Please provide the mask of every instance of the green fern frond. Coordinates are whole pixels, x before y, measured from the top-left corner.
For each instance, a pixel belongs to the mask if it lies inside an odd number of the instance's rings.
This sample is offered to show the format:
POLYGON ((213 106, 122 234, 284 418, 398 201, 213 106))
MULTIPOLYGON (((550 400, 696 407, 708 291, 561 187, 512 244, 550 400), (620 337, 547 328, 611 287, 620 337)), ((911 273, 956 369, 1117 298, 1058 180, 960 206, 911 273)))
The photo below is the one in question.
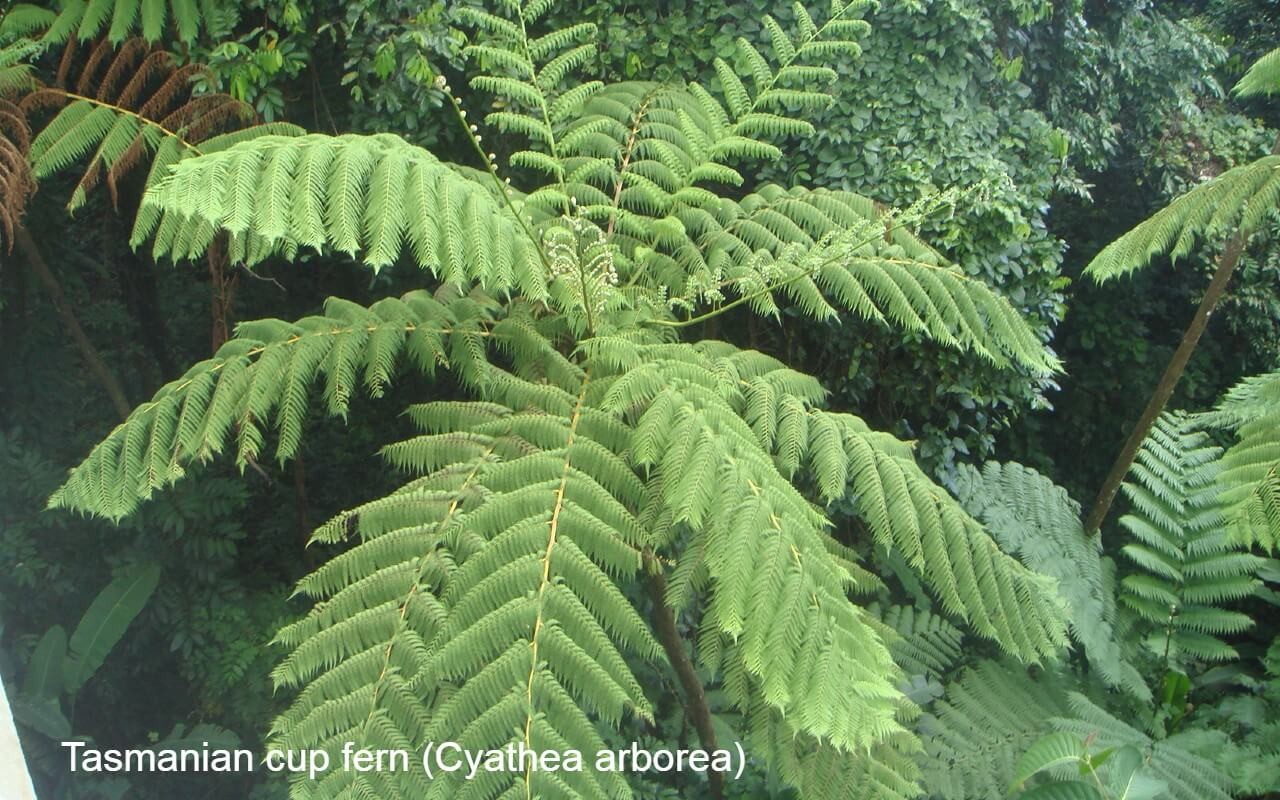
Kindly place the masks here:
POLYGON ((1068 712, 1051 720, 1054 729, 1072 733, 1102 749, 1135 746, 1144 754, 1148 771, 1165 785, 1169 800, 1228 800, 1232 795, 1232 782, 1212 762, 1194 754, 1192 746, 1183 747, 1183 740, 1188 734, 1176 734, 1165 739, 1156 740, 1118 719, 1080 693, 1072 692, 1067 695, 1068 712))
POLYGON ((15 4, 0 24, 0 34, 31 35, 42 31, 40 39, 45 44, 61 44, 73 38, 83 42, 99 38, 105 32, 110 43, 119 44, 138 33, 149 42, 158 42, 170 27, 175 38, 185 44, 194 43, 203 28, 208 27, 210 20, 225 12, 219 1, 203 0, 198 4, 190 0, 74 0, 68 0, 55 12, 25 3, 15 4))
POLYGON ((1217 637, 1247 629, 1253 622, 1243 613, 1221 607, 1223 603, 1253 594, 1260 585, 1255 576, 1262 560, 1239 551, 1226 535, 1226 523, 1218 500, 1219 448, 1209 445, 1207 435, 1194 429, 1185 415, 1167 414, 1160 417, 1139 450, 1128 481, 1122 487, 1133 508, 1119 523, 1135 538, 1122 551, 1141 570, 1122 579, 1122 600, 1155 630, 1162 632, 1160 648, 1202 660, 1219 661, 1236 657, 1235 649, 1217 637))
POLYGON ((1050 730, 1047 719, 1070 714, 1065 687, 1053 676, 1032 677, 1022 668, 985 660, 964 673, 946 688, 945 696, 934 703, 929 712, 921 716, 917 728, 926 750, 921 762, 924 785, 940 800, 1005 800, 1020 758, 1030 745, 1050 730))
MULTIPOLYGON (((496 749, 520 743, 534 750, 577 750, 591 755, 605 747, 591 719, 617 728, 627 712, 649 717, 649 705, 622 653, 654 659, 660 648, 614 581, 636 576, 648 536, 631 515, 645 489, 618 454, 591 437, 612 424, 584 404, 591 380, 582 372, 577 396, 560 387, 545 394, 542 406, 517 412, 501 404, 428 404, 413 414, 427 434, 387 450, 392 463, 426 466, 425 474, 394 494, 336 523, 344 531, 358 532, 362 543, 325 565, 300 585, 300 592, 320 601, 306 618, 280 632, 279 640, 294 650, 275 672, 278 684, 303 689, 294 704, 276 723, 277 742, 289 747, 331 747, 348 740, 367 747, 389 739, 420 750, 427 742, 456 741, 469 750, 496 749)), ((621 776, 588 769, 576 774, 512 773, 481 775, 466 786, 496 793, 516 789, 567 797, 629 796, 621 776)), ((404 793, 420 789, 425 797, 453 797, 463 777, 439 774, 427 787, 417 766, 406 776, 385 777, 404 793)), ((368 790, 359 775, 346 775, 304 787, 308 797, 330 797, 368 790)), ((523 406, 532 387, 512 376, 489 385, 493 396, 523 406)))
POLYGON ((1233 89, 1233 93, 1241 97, 1251 97, 1263 95, 1268 95, 1280 92, 1280 47, 1264 55, 1251 65, 1249 69, 1233 89))
MULTIPOLYGON (((920 675, 929 678, 938 678, 948 673, 962 655, 963 633, 944 618, 922 608, 894 605, 886 608, 878 614, 881 622, 892 629, 897 638, 890 640, 890 650, 895 660, 908 676, 920 675)), ((870 611, 875 614, 879 609, 871 607, 870 611)))
POLYGON ((1272 552, 1280 542, 1280 371, 1244 379, 1227 393, 1215 411, 1198 416, 1199 424, 1232 430, 1238 440, 1223 455, 1221 472, 1218 477, 1224 511, 1233 536, 1245 546, 1259 545, 1272 552))
POLYGON ((181 163, 149 190, 143 205, 160 209, 153 246, 157 257, 190 258, 204 249, 217 228, 230 233, 232 259, 252 265, 273 254, 294 258, 301 248, 347 252, 376 269, 394 262, 406 249, 420 266, 429 269, 447 284, 461 285, 474 281, 493 293, 520 291, 532 300, 545 297, 547 278, 537 249, 513 216, 480 185, 455 171, 426 151, 390 134, 329 136, 315 134, 299 137, 262 136, 181 163))
POLYGON ((1189 255, 1197 241, 1217 238, 1238 230, 1245 235, 1257 229, 1266 214, 1275 209, 1280 201, 1280 156, 1272 155, 1226 171, 1192 189, 1103 249, 1088 265, 1085 272, 1101 283, 1145 266, 1156 256, 1168 254, 1175 260, 1189 255))
POLYGON ((114 519, 125 517, 154 492, 182 478, 192 463, 207 461, 231 447, 241 468, 262 456, 265 434, 271 428, 280 432, 275 455, 282 461, 293 455, 299 445, 314 385, 323 378, 327 413, 344 417, 352 394, 363 391, 378 396, 392 377, 386 366, 393 358, 406 356, 427 373, 446 365, 468 382, 482 382, 488 363, 478 362, 466 343, 489 335, 490 317, 483 307, 467 299, 444 304, 422 291, 414 291, 400 299, 386 298, 367 308, 335 298, 326 303, 325 314, 291 323, 271 319, 240 324, 235 335, 210 359, 195 365, 182 377, 162 388, 99 444, 52 497, 48 504, 114 519))
POLYGON ((1070 611, 1068 618, 1071 637, 1083 647, 1088 662, 1109 685, 1125 690, 1141 701, 1150 701, 1151 693, 1144 679, 1123 652, 1116 627, 1115 568, 1111 560, 1102 556, 1099 542, 1084 535, 1079 505, 1047 478, 1019 464, 989 462, 980 471, 972 467, 961 467, 956 483, 958 499, 973 516, 983 522, 1005 551, 1018 556, 1031 570, 1054 577, 1070 611))

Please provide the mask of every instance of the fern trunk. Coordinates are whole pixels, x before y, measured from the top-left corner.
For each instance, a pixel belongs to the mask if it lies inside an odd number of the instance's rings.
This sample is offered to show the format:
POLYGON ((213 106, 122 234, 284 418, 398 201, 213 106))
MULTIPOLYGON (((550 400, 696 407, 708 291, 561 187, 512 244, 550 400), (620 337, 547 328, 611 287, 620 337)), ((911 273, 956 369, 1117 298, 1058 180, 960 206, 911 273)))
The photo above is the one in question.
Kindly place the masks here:
POLYGON ((1197 311, 1150 398, 1142 415, 1130 434, 1120 454, 1112 467, 1086 520, 1085 531, 1087 535, 1092 535, 1099 530, 1108 513, 1141 445, 1167 404, 1232 276, 1244 249, 1246 236, 1238 231, 1228 242, 1218 260, 1218 265, 1197 311))
POLYGON ((66 298, 60 285, 48 266, 34 241, 25 227, 20 226, 15 229, 15 241, 35 273, 48 292, 58 314, 89 369, 99 381, 121 420, 128 418, 131 407, 119 382, 85 333, 66 298))

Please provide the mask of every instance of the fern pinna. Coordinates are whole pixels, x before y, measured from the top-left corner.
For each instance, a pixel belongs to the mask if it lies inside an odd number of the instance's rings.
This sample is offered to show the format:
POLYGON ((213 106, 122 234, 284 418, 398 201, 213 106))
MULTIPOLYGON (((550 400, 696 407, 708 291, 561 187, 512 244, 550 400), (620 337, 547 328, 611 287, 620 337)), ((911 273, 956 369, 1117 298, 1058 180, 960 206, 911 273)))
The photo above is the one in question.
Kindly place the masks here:
MULTIPOLYGON (((421 434, 383 448, 382 457, 406 474, 400 489, 336 516, 314 537, 347 547, 299 584, 314 608, 277 637, 288 653, 273 676, 296 697, 272 729, 275 742, 290 748, 376 747, 420 751, 431 742, 454 741, 472 751, 514 746, 592 754, 603 747, 602 729, 625 734, 654 712, 637 670, 690 657, 684 644, 659 641, 646 618, 655 609, 633 588, 661 572, 664 605, 698 630, 692 651, 749 748, 806 797, 918 795, 917 738, 890 627, 850 598, 876 582, 857 562, 866 546, 899 553, 953 619, 1025 663, 1051 658, 1066 642, 1065 607, 1051 579, 1027 569, 915 464, 909 444, 870 429, 858 416, 826 410, 823 386, 772 357, 728 342, 684 338, 684 331, 727 311, 776 317, 786 308, 816 320, 850 313, 1007 366, 1046 375, 1057 363, 1007 299, 948 264, 909 230, 948 201, 945 196, 893 215, 850 193, 762 185, 747 191, 733 161, 780 156, 779 140, 811 130, 786 114, 826 101, 818 87, 833 74, 822 60, 855 53, 863 2, 836 2, 821 24, 797 4, 794 32, 768 21, 772 60, 744 41, 745 83, 721 64, 718 87, 572 84, 571 72, 593 54, 591 25, 533 34, 549 3, 538 0, 467 14, 479 28, 472 53, 486 70, 473 85, 501 98, 488 124, 533 143, 511 157, 512 174, 545 176, 527 189, 509 184, 475 128, 472 137, 480 169, 447 163, 395 136, 264 135, 180 160, 150 182, 137 229, 158 254, 195 258, 221 233, 237 262, 344 251, 374 268, 412 263, 426 271, 428 287, 366 306, 332 298, 315 317, 242 323, 233 339, 133 412, 72 474, 50 503, 119 519, 198 463, 228 453, 243 464, 296 454, 315 387, 327 413, 345 418, 356 393, 378 395, 405 370, 447 374, 471 399, 421 402, 407 410, 421 434), (855 515, 869 541, 839 541, 835 516, 855 515)), ((298 776, 295 797, 627 797, 631 789, 619 773, 519 770, 429 779, 417 763, 409 771, 298 776)))
POLYGON ((1231 539, 1219 498, 1220 449, 1211 445, 1206 434, 1193 429, 1186 415, 1168 414, 1159 419, 1139 453, 1123 490, 1131 502, 1133 510, 1119 521, 1135 540, 1122 549, 1139 570, 1122 580, 1122 600, 1156 631, 1153 648, 1168 658, 1220 661, 1236 657, 1235 649, 1217 637, 1246 630, 1253 622, 1246 613, 1222 607, 1227 603, 1252 595, 1261 585, 1255 575, 1263 560, 1241 550, 1231 539))

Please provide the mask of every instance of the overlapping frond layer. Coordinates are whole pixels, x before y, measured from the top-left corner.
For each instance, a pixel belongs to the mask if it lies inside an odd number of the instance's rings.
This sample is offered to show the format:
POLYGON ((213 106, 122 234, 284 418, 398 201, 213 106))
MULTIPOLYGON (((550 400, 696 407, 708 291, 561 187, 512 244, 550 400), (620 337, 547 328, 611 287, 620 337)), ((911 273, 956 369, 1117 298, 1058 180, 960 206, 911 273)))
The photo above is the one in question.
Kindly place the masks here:
POLYGON ((1239 549, 1229 535, 1219 500, 1218 478, 1220 449, 1210 444, 1205 433, 1192 429, 1188 418, 1180 414, 1162 414, 1141 447, 1123 489, 1133 508, 1119 523, 1135 538, 1122 549, 1139 570, 1122 579, 1122 600, 1160 634, 1162 650, 1165 636, 1170 636, 1170 652, 1208 661, 1219 661, 1237 657, 1235 649, 1217 637, 1242 631, 1253 625, 1250 616, 1221 606, 1254 593, 1260 585, 1255 576, 1262 560, 1239 549))
POLYGON ((28 87, 18 103, 23 113, 33 119, 44 111, 57 109, 53 117, 39 127, 28 156, 34 176, 40 180, 64 171, 83 160, 88 161, 67 204, 72 211, 85 204, 88 192, 105 181, 114 202, 119 202, 118 187, 127 175, 150 166, 150 180, 167 173, 168 167, 180 159, 264 134, 297 135, 302 129, 286 124, 259 125, 253 107, 220 93, 197 95, 191 79, 203 69, 196 65, 178 65, 172 54, 152 48, 140 38, 132 38, 117 46, 105 41, 86 49, 82 60, 75 45, 67 45, 56 85, 28 87))
POLYGON ((1070 692, 1067 696, 1068 713, 1052 718, 1051 723, 1055 729, 1072 733, 1091 742, 1093 747, 1102 750, 1133 745, 1144 754, 1149 769, 1165 786, 1165 792, 1159 796, 1176 800, 1228 800, 1232 794, 1232 781, 1210 761, 1194 754, 1194 745, 1183 746, 1182 741, 1188 734, 1175 734, 1165 739, 1155 740, 1141 731, 1121 721, 1078 692, 1070 692))
POLYGON ((1280 92, 1280 47, 1264 55, 1255 62, 1235 86, 1232 91, 1237 95, 1243 97, 1249 97, 1272 94, 1280 92))
MULTIPOLYGON (((658 470, 679 520, 695 528, 706 524, 707 535, 749 527, 710 511, 727 507, 769 515, 757 526, 768 539, 756 543, 756 553, 776 547, 782 560, 792 544, 801 553, 818 552, 826 519, 796 496, 790 480, 802 473, 811 476, 822 498, 830 503, 851 493, 879 545, 898 548, 942 600, 944 608, 1016 656, 1029 661, 1052 655, 1066 642, 1065 609, 1050 578, 1035 574, 1000 549, 985 530, 916 466, 909 447, 890 436, 871 431, 858 417, 813 409, 824 393, 816 382, 764 355, 709 341, 696 345, 637 346, 605 341, 586 343, 592 357, 616 364, 626 372, 609 390, 608 406, 625 412, 641 407, 634 457, 658 470), (752 491, 734 500, 741 487, 743 479, 752 491), (783 529, 775 543, 770 527, 783 529)), ((773 575, 743 585, 727 584, 716 589, 723 597, 710 603, 711 613, 734 636, 757 621, 746 610, 751 588, 768 579, 772 597, 784 596, 792 579, 773 575)), ((824 571, 814 573, 831 592, 838 592, 838 574, 824 571)), ((709 537, 706 550, 730 551, 732 542, 713 548, 709 537)), ((724 574, 739 575, 739 568, 725 565, 724 574)), ((778 605, 758 619, 770 620, 778 605)), ((758 560, 753 569, 764 569, 768 564, 758 560)), ((716 567, 707 565, 714 582, 716 567)))
POLYGON ((898 735, 903 730, 896 717, 901 696, 892 678, 897 669, 879 635, 847 597, 853 575, 828 551, 827 521, 787 480, 737 408, 717 389, 724 374, 736 369, 738 376, 769 365, 771 359, 750 353, 724 357, 717 365, 692 346, 674 345, 648 350, 644 357, 654 372, 631 370, 606 394, 607 407, 625 413, 648 388, 657 389, 636 416, 631 458, 655 478, 668 523, 692 529, 699 542, 685 554, 702 560, 709 593, 705 622, 737 643, 745 667, 768 703, 785 713, 796 728, 845 750, 863 749, 898 735))
POLYGON ((210 20, 226 12, 220 0, 137 0, 66 0, 56 11, 26 3, 16 4, 0 17, 0 34, 35 35, 45 44, 60 44, 71 39, 86 41, 95 39, 104 34, 111 43, 118 44, 138 33, 148 42, 156 42, 169 33, 183 43, 193 43, 210 20))
POLYGON ((917 728, 924 745, 925 756, 922 760, 923 782, 934 796, 946 800, 1005 800, 1019 759, 1031 744, 1049 730, 1048 718, 1071 713, 1063 683, 1048 676, 1033 679, 1023 667, 985 660, 964 673, 946 688, 946 693, 920 719, 917 728))
POLYGON ((1043 373, 1060 367, 1016 310, 992 288, 946 265, 943 259, 869 199, 849 192, 766 185, 738 200, 718 196, 717 186, 743 181, 713 144, 723 132, 725 114, 708 95, 662 85, 637 83, 607 86, 588 103, 585 115, 563 139, 562 150, 569 151, 566 188, 584 214, 604 224, 620 250, 623 277, 636 274, 648 285, 661 286, 681 302, 718 304, 746 297, 757 314, 778 315, 780 302, 799 308, 816 319, 835 319, 841 310, 933 338, 943 344, 971 351, 1000 364, 1017 362, 1043 373))
MULTIPOLYGON (((922 472, 910 454, 884 444, 893 438, 869 431, 863 422, 849 415, 815 411, 811 415, 815 431, 825 424, 834 424, 838 430, 837 447, 819 446, 810 455, 817 475, 828 471, 820 466, 826 458, 845 463, 857 509, 881 547, 896 548, 941 601, 944 611, 965 621, 976 633, 996 641, 1006 652, 1023 661, 1035 661, 1050 657, 1065 645, 1067 609, 1052 578, 1032 571, 1001 549, 986 529, 922 472)), ((816 446, 822 440, 814 436, 811 440, 816 446)))
POLYGON ((1069 609, 1068 623, 1071 637, 1082 646, 1089 663, 1109 685, 1123 689, 1143 701, 1150 700, 1150 691, 1141 675, 1122 652, 1115 627, 1116 615, 1114 564, 1102 555, 1099 539, 1084 536, 1079 505, 1048 478, 1019 464, 988 462, 981 471, 972 467, 961 467, 955 486, 960 503, 976 518, 982 521, 1004 550, 1019 557, 1031 570, 1054 577, 1069 609))
POLYGON ((301 248, 338 251, 358 256, 375 269, 393 263, 406 249, 413 260, 451 285, 476 282, 490 292, 520 292, 529 299, 545 298, 547 276, 535 246, 516 220, 487 190, 421 149, 392 134, 327 136, 314 134, 300 137, 264 136, 177 164, 170 175, 151 188, 143 203, 162 210, 155 234, 156 256, 190 257, 205 248, 217 229, 230 232, 233 259, 253 264, 273 254, 294 258, 301 248))
POLYGON ((314 386, 322 381, 326 411, 343 417, 354 392, 378 395, 393 378, 398 360, 407 356, 424 372, 445 364, 467 382, 480 382, 488 368, 485 343, 492 315, 486 304, 468 296, 443 302, 420 290, 398 298, 386 298, 367 308, 334 297, 326 303, 325 314, 292 322, 265 320, 240 324, 234 336, 211 358, 194 365, 185 375, 163 387, 98 445, 52 497, 49 504, 118 520, 131 512, 155 491, 180 479, 191 462, 206 461, 232 448, 241 467, 261 456, 267 431, 278 431, 277 458, 290 458, 300 443, 314 386))
POLYGON ((1187 192, 1103 249, 1088 265, 1085 272, 1100 282, 1127 274, 1146 265, 1156 256, 1167 254, 1175 259, 1188 256, 1198 241, 1220 238, 1238 230, 1246 234, 1256 230, 1266 214, 1280 205, 1280 156, 1273 155, 1230 169, 1187 192))
POLYGON ((747 712, 745 743, 750 752, 763 758, 774 773, 806 800, 843 800, 847 798, 875 798, 879 800, 904 800, 920 796, 919 769, 914 757, 921 747, 914 736, 902 735, 876 745, 869 750, 852 752, 841 750, 796 730, 778 710, 760 702, 747 712))
MULTIPOLYGON (((654 659, 661 649, 616 582, 635 578, 649 537, 633 515, 644 497, 644 484, 623 459, 628 430, 620 421, 585 405, 589 376, 580 370, 563 382, 530 383, 510 373, 497 374, 486 386, 484 403, 434 402, 409 410, 425 434, 385 449, 386 459, 423 476, 387 497, 347 513, 317 532, 322 540, 356 530, 362 542, 305 578, 298 590, 320 602, 306 618, 281 632, 279 640, 294 650, 275 673, 278 684, 303 689, 294 704, 276 723, 277 740, 287 747, 336 747, 345 740, 372 747, 387 738, 420 750, 426 742, 456 741, 469 752, 523 745, 533 751, 572 749, 590 756, 605 747, 596 724, 617 729, 629 713, 649 718, 651 711, 626 656, 654 659)), ((481 774, 465 782, 466 791, 496 798, 505 792, 570 798, 630 796, 621 774, 594 771, 589 763, 581 772, 522 771, 481 774)), ((358 778, 335 776, 294 791, 305 797, 348 796, 358 778)), ((380 796, 456 797, 464 784, 460 775, 439 775, 423 792, 380 796)))
POLYGON ((1257 544, 1271 551, 1280 543, 1280 371, 1245 379, 1230 390, 1215 411, 1199 416, 1200 424, 1233 430, 1238 440, 1223 455, 1218 482, 1221 489, 1220 499, 1233 537, 1246 546, 1257 544))
MULTIPOLYGON (((926 678, 938 678, 947 673, 958 661, 962 653, 963 633, 944 618, 925 609, 894 605, 884 609, 878 615, 881 621, 892 630, 897 637, 890 639, 890 649, 895 661, 908 676, 922 676, 926 678)), ((872 608, 873 613, 878 609, 872 608)))

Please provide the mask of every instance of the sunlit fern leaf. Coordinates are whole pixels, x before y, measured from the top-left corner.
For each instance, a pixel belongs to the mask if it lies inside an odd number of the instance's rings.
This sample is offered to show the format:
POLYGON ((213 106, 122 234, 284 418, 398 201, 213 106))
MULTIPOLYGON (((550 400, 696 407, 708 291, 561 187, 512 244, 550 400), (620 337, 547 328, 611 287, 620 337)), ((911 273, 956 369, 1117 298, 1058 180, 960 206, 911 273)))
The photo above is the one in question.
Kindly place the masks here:
POLYGON ((1237 657, 1235 649, 1218 637, 1241 632, 1253 624, 1248 614, 1224 606, 1254 593, 1260 584, 1255 576, 1262 560, 1240 550, 1229 536, 1219 500, 1220 449, 1211 445, 1206 434, 1193 429, 1187 416, 1170 413, 1159 418, 1140 448, 1123 490, 1132 508, 1119 522, 1134 537, 1122 550, 1138 569, 1122 579, 1122 600, 1143 619, 1155 634, 1157 650, 1169 649, 1171 656, 1217 662, 1237 657))
POLYGON ((1232 430, 1237 440, 1223 455, 1218 481, 1225 515, 1234 537, 1246 546, 1257 544, 1272 552, 1280 542, 1280 372, 1273 372, 1245 379, 1230 390, 1214 411, 1198 417, 1201 425, 1232 430))
POLYGON ((829 417, 839 425, 857 510, 880 546, 896 548, 938 597, 945 611, 965 621, 978 634, 997 641, 1005 651, 1023 661, 1037 661, 1054 655, 1066 643, 1066 610, 1051 578, 1031 571, 1000 549, 980 523, 969 516, 953 498, 931 481, 892 437, 870 431, 862 421, 850 415, 813 411, 812 417, 829 417))
POLYGON ((1071 637, 1082 646, 1089 663, 1110 685, 1123 689, 1144 702, 1150 699, 1150 690, 1141 674, 1129 661, 1120 644, 1121 637, 1116 627, 1116 599, 1113 562, 1102 556, 1098 539, 1085 537, 1078 504, 1048 478, 1019 464, 989 462, 980 470, 962 465, 956 480, 958 497, 967 510, 990 530, 1005 551, 1017 556, 1031 569, 1058 579, 1058 588, 1071 610, 1068 619, 1071 637))
POLYGON ((300 137, 263 136, 181 162, 149 190, 143 205, 160 209, 153 248, 157 256, 188 257, 201 251, 217 228, 229 232, 233 259, 253 264, 270 255, 296 256, 302 247, 355 254, 375 269, 393 263, 404 252, 443 281, 456 286, 474 281, 493 293, 518 291, 533 299, 545 297, 547 278, 539 253, 518 222, 483 186, 468 179, 424 150, 390 134, 329 136, 313 134, 300 137))
MULTIPOLYGON (((876 798, 880 800, 903 800, 920 796, 919 770, 914 758, 920 746, 914 737, 902 735, 878 744, 865 751, 852 752, 841 750, 796 730, 785 716, 766 704, 758 703, 747 710, 744 722, 745 731, 744 744, 750 753, 764 760, 770 771, 808 800, 843 800, 847 798, 876 798)), ((914 715, 914 710, 904 706, 903 715, 904 721, 914 715)))
POLYGON ((482 380, 485 364, 476 363, 462 341, 484 336, 491 321, 485 308, 466 298, 445 304, 422 291, 414 291, 400 299, 386 298, 368 308, 331 298, 324 314, 291 323, 271 319, 240 324, 235 335, 211 358, 195 365, 182 377, 163 387, 97 446, 50 500, 50 507, 64 507, 116 520, 132 512, 141 501, 184 476, 189 466, 231 450, 242 467, 262 456, 266 431, 279 431, 276 455, 282 461, 297 452, 314 386, 321 381, 329 414, 344 416, 352 395, 360 391, 378 395, 391 377, 384 367, 391 356, 408 357, 426 372, 445 364, 471 382, 482 380))
POLYGON ((1198 241, 1218 238, 1238 230, 1246 235, 1256 229, 1266 215, 1280 205, 1280 156, 1271 155, 1229 170, 1195 187, 1104 248, 1088 265, 1085 272, 1100 282, 1124 275, 1145 266, 1156 256, 1167 254, 1176 259, 1188 256, 1198 241))
POLYGON ((1235 86, 1232 92, 1241 97, 1250 97, 1273 94, 1280 91, 1280 48, 1269 52, 1257 60, 1235 86))
POLYGON ((0 34, 39 35, 44 44, 61 44, 71 39, 86 41, 97 39, 105 33, 110 43, 119 44, 135 34, 150 42, 157 42, 168 33, 184 44, 194 43, 202 30, 228 12, 228 8, 218 0, 82 0, 65 0, 56 12, 26 3, 15 4, 7 13, 13 19, 0 21, 0 34))

